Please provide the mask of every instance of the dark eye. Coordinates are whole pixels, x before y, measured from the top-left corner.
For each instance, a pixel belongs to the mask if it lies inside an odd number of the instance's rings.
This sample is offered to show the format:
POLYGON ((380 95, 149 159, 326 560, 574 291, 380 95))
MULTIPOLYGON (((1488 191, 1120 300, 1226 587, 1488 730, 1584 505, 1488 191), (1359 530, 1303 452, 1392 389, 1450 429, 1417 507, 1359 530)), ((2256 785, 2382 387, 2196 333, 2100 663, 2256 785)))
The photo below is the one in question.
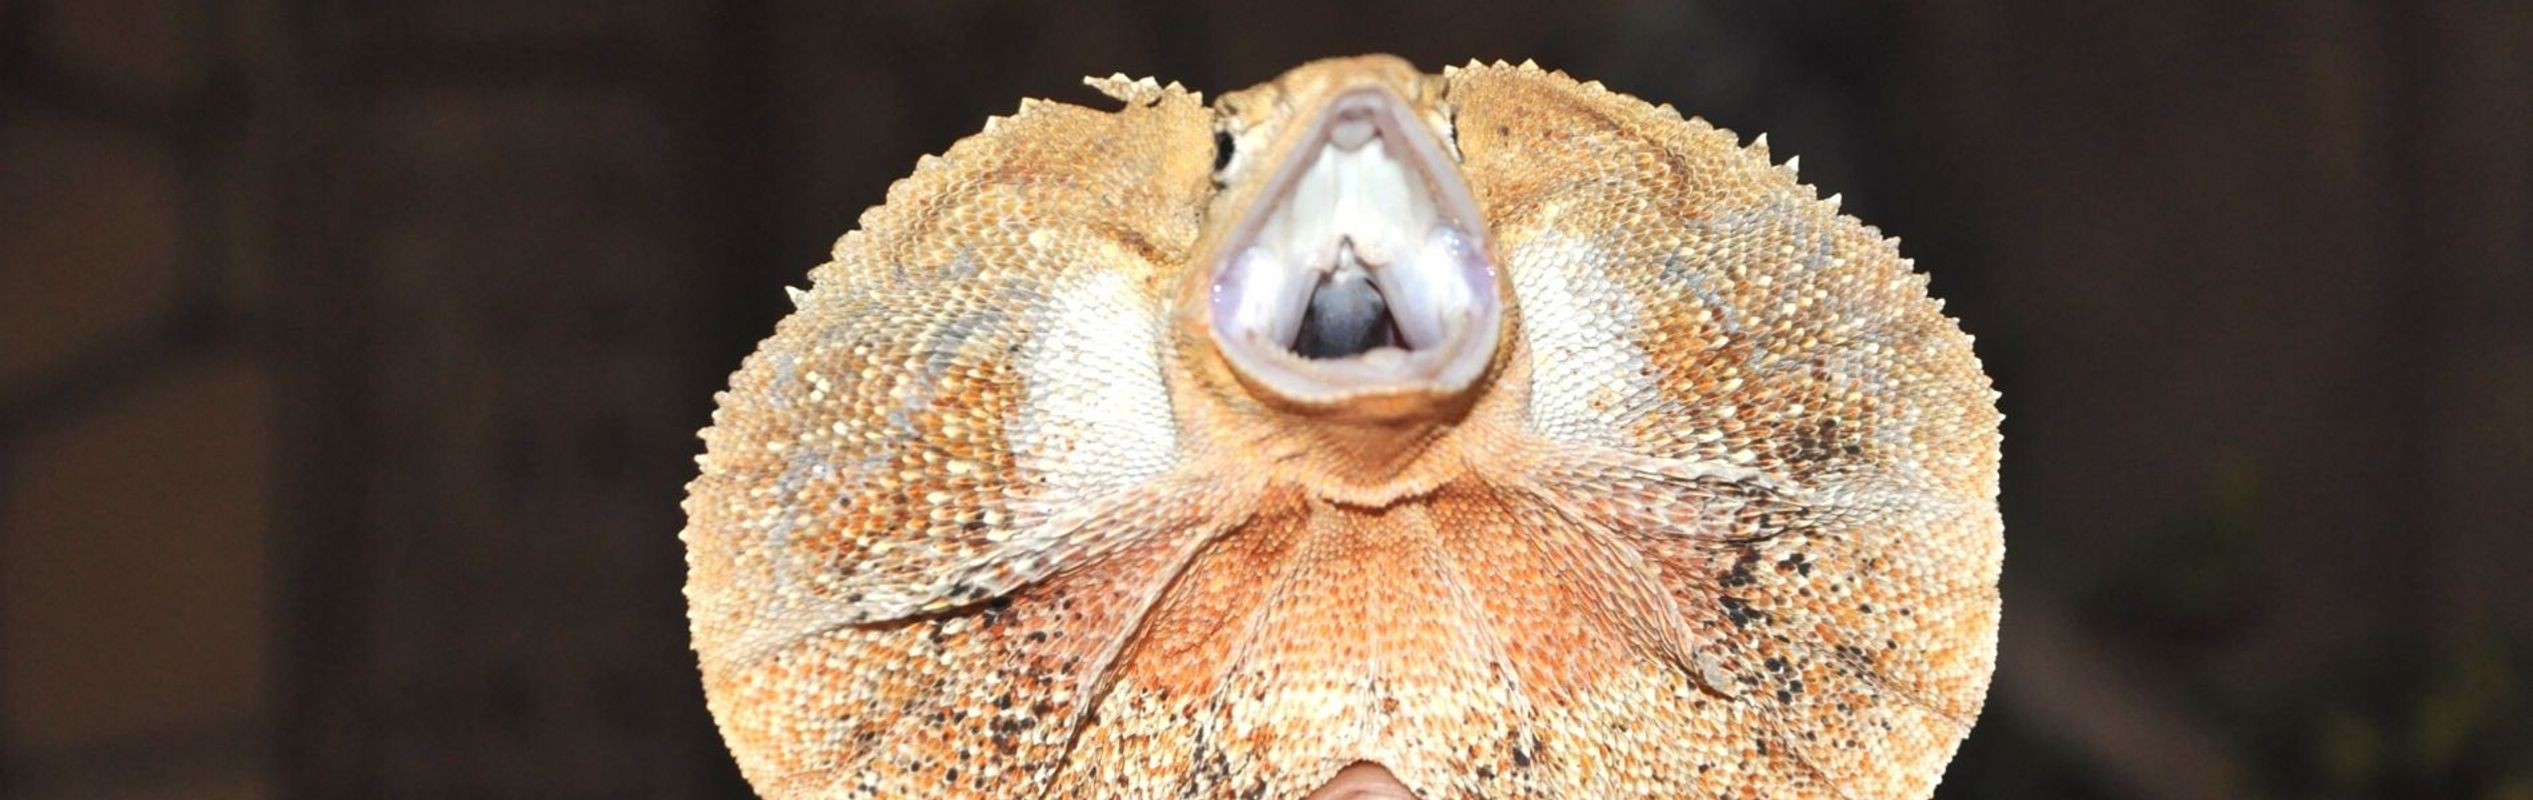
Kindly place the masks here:
POLYGON ((1218 130, 1215 134, 1215 149, 1213 170, 1218 173, 1226 169, 1233 157, 1236 145, 1235 139, 1230 132, 1218 130))

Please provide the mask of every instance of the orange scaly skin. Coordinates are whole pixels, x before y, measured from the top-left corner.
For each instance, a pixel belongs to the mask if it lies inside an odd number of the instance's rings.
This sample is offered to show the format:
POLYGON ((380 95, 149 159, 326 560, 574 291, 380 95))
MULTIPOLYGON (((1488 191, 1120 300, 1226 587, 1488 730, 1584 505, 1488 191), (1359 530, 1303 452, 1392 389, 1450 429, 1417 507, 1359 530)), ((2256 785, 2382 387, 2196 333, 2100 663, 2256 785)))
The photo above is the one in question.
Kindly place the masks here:
POLYGON ((1368 57, 1315 63, 1209 106, 1173 83, 1092 81, 1126 105, 1115 113, 1035 100, 915 168, 812 275, 815 284, 723 392, 687 504, 692 628, 711 708, 746 777, 767 797, 1297 798, 1355 761, 1382 764, 1424 798, 1927 797, 1981 709, 1993 665, 2003 544, 1996 504, 1999 414, 1971 346, 1888 242, 1725 131, 1562 74, 1500 63, 1422 75, 1397 59, 1368 57), (1264 400, 1225 363, 1206 331, 1206 266, 1308 119, 1339 89, 1373 84, 1398 92, 1454 151, 1490 234, 1506 319, 1488 372, 1461 395, 1373 398, 1320 410, 1264 400), (1212 172, 1216 129, 1236 133, 1239 154, 1220 177, 1212 172))

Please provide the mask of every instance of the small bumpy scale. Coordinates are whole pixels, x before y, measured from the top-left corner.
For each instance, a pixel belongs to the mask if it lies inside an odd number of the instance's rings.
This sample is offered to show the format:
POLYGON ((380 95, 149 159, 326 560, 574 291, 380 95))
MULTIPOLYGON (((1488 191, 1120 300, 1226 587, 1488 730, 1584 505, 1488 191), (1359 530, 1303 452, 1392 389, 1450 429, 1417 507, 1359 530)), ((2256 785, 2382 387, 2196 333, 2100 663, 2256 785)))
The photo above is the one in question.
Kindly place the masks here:
POLYGON ((1473 65, 1430 76, 1387 56, 1317 62, 1209 105, 1179 86, 1115 78, 1091 82, 1125 104, 1116 112, 1034 101, 915 168, 812 275, 814 285, 722 393, 687 502, 692 630, 713 714, 747 778, 767 797, 1297 798, 1349 763, 1377 762, 1425 798, 1926 797, 1982 707, 1993 664, 2003 539, 1996 504, 1999 414, 1968 337, 1942 315, 1892 241, 1838 212, 1755 145, 1672 111, 1529 65, 1473 65))

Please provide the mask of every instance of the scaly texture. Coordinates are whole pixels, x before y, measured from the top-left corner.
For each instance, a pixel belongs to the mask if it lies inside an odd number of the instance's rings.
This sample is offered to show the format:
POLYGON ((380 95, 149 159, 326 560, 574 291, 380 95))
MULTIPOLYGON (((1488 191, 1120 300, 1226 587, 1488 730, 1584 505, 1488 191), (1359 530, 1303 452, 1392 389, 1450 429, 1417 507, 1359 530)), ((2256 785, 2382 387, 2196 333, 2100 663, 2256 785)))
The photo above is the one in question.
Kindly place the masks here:
POLYGON ((1888 240, 1839 213, 1765 153, 1697 120, 1528 65, 1472 66, 1423 77, 1391 58, 1318 62, 1209 107, 1173 83, 1093 81, 1126 105, 1114 113, 1036 101, 919 166, 850 234, 720 400, 687 504, 691 615, 711 707, 750 782, 769 797, 1298 797, 1350 762, 1379 762, 1424 797, 1926 797, 1980 710, 1993 664, 2003 538, 1995 504, 1999 415, 1977 358, 1888 240), (1253 192, 1284 138, 1331 79, 1380 82, 1418 106, 1450 145, 1490 232, 1509 308, 1494 367, 1439 423, 1407 425, 1297 414, 1247 395, 1202 334, 1188 285, 1253 192), (1213 172, 1217 129, 1269 147, 1213 172))

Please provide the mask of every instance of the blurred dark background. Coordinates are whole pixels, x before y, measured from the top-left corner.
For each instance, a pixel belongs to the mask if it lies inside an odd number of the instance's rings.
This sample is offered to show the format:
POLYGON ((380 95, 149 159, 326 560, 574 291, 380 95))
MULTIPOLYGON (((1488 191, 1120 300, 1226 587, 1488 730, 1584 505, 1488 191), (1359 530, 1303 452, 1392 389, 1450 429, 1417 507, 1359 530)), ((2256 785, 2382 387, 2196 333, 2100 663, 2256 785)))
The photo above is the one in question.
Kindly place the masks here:
POLYGON ((1939 797, 2533 797, 2533 106, 2533 3, 2138 3, 2080 11, 1993 3, 1252 3, 1212 6, 962 2, 847 8, 816 2, 423 2, 342 6, 293 0, 0 0, 0 795, 16 798, 744 797, 705 713, 683 630, 678 504, 714 390, 786 307, 783 295, 895 177, 1029 95, 1102 103, 1076 79, 1120 71, 1227 91, 1316 56, 1394 50, 1426 66, 1525 56, 1757 135, 1865 219, 1900 237, 1970 332, 2005 394, 2008 557, 2002 663, 1988 709, 1939 797))

